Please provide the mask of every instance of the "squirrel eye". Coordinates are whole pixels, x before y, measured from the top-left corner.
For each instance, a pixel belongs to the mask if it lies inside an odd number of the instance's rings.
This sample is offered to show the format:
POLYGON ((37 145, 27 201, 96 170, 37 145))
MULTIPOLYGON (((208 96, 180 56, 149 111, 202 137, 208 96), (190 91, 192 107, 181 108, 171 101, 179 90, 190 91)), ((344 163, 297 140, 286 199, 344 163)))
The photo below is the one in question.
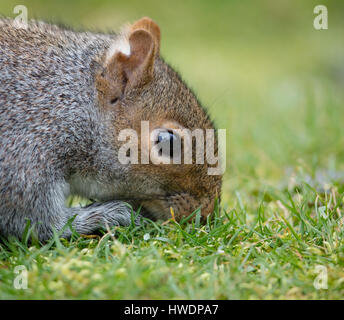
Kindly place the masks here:
POLYGON ((110 100, 110 103, 113 104, 118 103, 116 102, 120 99, 117 97, 114 98, 110 100))
POLYGON ((168 156, 172 158, 174 154, 178 150, 175 150, 178 145, 177 141, 178 143, 179 138, 176 134, 169 130, 167 131, 162 131, 158 134, 157 138, 157 142, 163 147, 159 150, 159 155, 163 155, 168 156))

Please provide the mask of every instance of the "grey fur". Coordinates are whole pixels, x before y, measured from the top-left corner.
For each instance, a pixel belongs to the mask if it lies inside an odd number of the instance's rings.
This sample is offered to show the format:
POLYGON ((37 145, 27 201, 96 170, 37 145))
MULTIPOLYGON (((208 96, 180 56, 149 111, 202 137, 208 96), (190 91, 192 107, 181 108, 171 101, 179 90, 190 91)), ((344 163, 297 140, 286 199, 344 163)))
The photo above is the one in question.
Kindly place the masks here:
MULTIPOLYGON (((95 58, 103 53, 113 42, 115 36, 96 35, 88 33, 76 33, 38 22, 31 23, 28 30, 15 29, 10 20, 0 20, 0 173, 0 235, 21 237, 28 219, 35 225, 40 239, 45 240, 52 236, 53 229, 60 230, 70 218, 76 215, 73 225, 77 232, 84 234, 93 232, 100 227, 130 224, 131 210, 122 202, 116 201, 94 204, 85 208, 67 208, 64 204, 70 181, 87 175, 88 183, 98 185, 101 194, 89 194, 88 190, 69 190, 71 192, 94 197, 100 200, 110 200, 116 185, 107 185, 108 181, 117 179, 114 175, 124 174, 112 166, 116 155, 109 142, 105 133, 104 122, 96 106, 96 95, 91 67, 95 58), (108 195, 104 197, 102 190, 109 190, 108 195)), ((70 231, 66 231, 64 236, 68 236, 70 231)))

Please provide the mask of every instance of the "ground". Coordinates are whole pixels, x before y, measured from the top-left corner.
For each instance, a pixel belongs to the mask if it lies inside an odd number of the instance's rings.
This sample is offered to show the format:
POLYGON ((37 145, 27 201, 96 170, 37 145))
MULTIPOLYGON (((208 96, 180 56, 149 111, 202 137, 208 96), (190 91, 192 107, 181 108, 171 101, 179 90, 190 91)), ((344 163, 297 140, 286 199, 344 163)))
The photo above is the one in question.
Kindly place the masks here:
MULTIPOLYGON (((148 15, 158 22, 162 30, 162 54, 182 75, 198 95, 219 128, 227 128, 227 164, 221 201, 213 220, 204 225, 198 224, 198 212, 194 212, 195 221, 147 222, 141 227, 116 228, 100 237, 88 238, 76 235, 70 240, 55 238, 45 245, 28 245, 26 240, 0 243, 0 299, 89 299, 342 299, 344 292, 344 111, 343 17, 344 4, 339 1, 322 1, 329 9, 329 30, 315 30, 313 25, 315 1, 263 1, 252 3, 236 1, 177 1, 173 3, 165 1, 86 1, 34 2, 22 1, 31 16, 62 22, 78 27, 116 30, 123 23, 148 15), (28 271, 27 289, 16 289, 23 271, 14 268, 23 264, 28 271)), ((0 3, 0 12, 12 17, 16 1, 5 0, 0 3)))

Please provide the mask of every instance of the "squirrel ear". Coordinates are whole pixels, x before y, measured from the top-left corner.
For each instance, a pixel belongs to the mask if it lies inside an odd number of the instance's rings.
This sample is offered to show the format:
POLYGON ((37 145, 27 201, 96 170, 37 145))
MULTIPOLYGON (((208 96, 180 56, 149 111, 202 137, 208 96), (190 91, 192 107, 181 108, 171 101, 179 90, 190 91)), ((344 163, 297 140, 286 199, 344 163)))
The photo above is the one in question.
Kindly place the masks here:
POLYGON ((160 29, 159 27, 154 21, 147 17, 144 17, 139 20, 132 25, 131 30, 133 32, 136 30, 144 30, 148 32, 152 37, 155 43, 155 54, 159 54, 160 40, 160 29))
POLYGON ((110 59, 106 69, 113 80, 113 83, 121 83, 122 94, 125 89, 137 87, 141 86, 153 78, 154 60, 159 53, 160 35, 160 30, 157 24, 148 18, 142 18, 131 26, 129 33, 128 40, 130 48, 130 52, 128 54, 120 51, 117 51, 110 59))

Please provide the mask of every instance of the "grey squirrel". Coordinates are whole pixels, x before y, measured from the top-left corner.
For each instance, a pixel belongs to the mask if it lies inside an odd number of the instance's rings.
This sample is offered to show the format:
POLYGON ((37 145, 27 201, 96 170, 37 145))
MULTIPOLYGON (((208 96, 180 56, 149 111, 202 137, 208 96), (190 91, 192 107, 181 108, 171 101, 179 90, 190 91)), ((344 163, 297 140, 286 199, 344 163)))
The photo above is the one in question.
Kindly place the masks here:
MULTIPOLYGON (((80 234, 89 234, 107 226, 129 225, 131 221, 131 210, 127 202, 135 208, 142 206, 142 214, 152 218, 168 219, 171 215, 171 207, 177 220, 201 207, 203 218, 212 213, 215 197, 219 196, 221 188, 221 175, 207 175, 208 164, 123 164, 118 161, 119 143, 117 136, 122 129, 130 128, 140 132, 141 120, 149 121, 151 128, 164 128, 174 139, 173 130, 177 128, 200 129, 214 129, 213 124, 193 93, 184 83, 179 76, 159 55, 160 30, 157 24, 148 18, 142 18, 118 34, 105 34, 85 32, 76 32, 42 22, 31 21, 26 29, 16 28, 11 19, 0 19, 0 235, 21 237, 29 220, 34 227, 38 238, 43 241, 52 236, 54 230, 60 231, 72 217, 73 228, 80 234), (98 201, 82 209, 65 207, 65 199, 71 193, 98 201)), ((67 227, 61 235, 68 238, 72 231, 67 227)))

